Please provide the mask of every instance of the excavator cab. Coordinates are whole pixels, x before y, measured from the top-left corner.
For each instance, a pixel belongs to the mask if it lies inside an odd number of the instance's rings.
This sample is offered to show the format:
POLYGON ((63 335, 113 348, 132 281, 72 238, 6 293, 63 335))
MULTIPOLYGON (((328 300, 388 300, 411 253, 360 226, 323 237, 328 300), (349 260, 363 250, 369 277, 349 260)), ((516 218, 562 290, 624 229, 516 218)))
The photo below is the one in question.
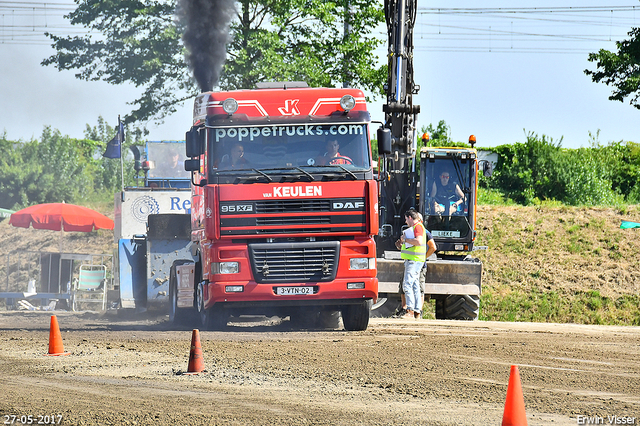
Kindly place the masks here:
POLYGON ((475 220, 477 193, 477 153, 475 149, 459 148, 438 148, 424 147, 420 153, 420 179, 419 194, 420 210, 423 214, 425 226, 432 234, 440 252, 447 251, 472 251, 475 238, 475 220))

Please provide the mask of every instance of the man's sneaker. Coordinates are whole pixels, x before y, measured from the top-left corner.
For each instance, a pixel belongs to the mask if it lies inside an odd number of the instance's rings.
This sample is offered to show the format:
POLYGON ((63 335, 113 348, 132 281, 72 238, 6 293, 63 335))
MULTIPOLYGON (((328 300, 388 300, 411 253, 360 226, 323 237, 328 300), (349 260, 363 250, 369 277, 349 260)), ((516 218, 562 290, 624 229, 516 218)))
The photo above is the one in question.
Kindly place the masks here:
POLYGON ((421 314, 420 312, 414 311, 414 316, 416 319, 420 319, 421 318, 421 314))

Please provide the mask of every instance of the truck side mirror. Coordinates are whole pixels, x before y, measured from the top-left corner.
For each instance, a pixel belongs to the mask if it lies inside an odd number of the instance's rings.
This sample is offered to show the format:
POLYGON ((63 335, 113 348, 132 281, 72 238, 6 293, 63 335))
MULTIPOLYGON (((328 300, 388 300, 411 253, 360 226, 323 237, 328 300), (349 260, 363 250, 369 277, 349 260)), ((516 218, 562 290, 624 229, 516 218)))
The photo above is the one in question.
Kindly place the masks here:
POLYGON ((381 127, 377 129, 378 149, 379 156, 386 154, 391 154, 392 152, 391 131, 387 128, 381 127))
POLYGON ((486 178, 487 176, 487 178, 492 176, 493 168, 493 164, 489 161, 484 161, 483 166, 483 173, 486 178))
MULTIPOLYGON (((196 172, 200 170, 200 159, 188 159, 184 161, 184 167, 185 171, 196 172)), ((194 181, 194 173, 191 173, 191 181, 192 185, 197 186, 203 186, 207 185, 207 179, 201 176, 199 181, 197 182, 194 181)))
POLYGON ((200 160, 198 159, 188 159, 184 161, 184 167, 185 171, 191 171, 189 172, 195 171, 199 171, 200 167, 200 160))
POLYGON ((205 142, 205 131, 200 131, 199 132, 197 128, 193 128, 185 133, 185 139, 186 157, 197 157, 204 154, 205 142))

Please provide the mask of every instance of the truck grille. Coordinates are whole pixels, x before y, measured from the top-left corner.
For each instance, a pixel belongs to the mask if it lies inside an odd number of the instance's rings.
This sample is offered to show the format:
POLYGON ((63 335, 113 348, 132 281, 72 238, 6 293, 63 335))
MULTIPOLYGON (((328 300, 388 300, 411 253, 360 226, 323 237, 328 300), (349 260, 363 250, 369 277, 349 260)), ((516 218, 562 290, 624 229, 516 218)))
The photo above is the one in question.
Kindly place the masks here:
POLYGON ((326 242, 272 243, 248 244, 249 254, 254 278, 257 283, 317 282, 330 281, 334 280, 337 272, 340 246, 338 241, 330 241, 326 242))
POLYGON ((256 224, 259 226, 284 225, 290 224, 294 225, 305 224, 330 224, 331 222, 330 218, 326 216, 306 216, 300 217, 294 216, 292 217, 260 217, 256 218, 256 224))
POLYGON ((330 211, 330 200, 322 199, 301 199, 299 200, 279 200, 259 201, 255 203, 255 209, 257 214, 286 213, 313 212, 330 211))
POLYGON ((364 198, 345 198, 343 199, 308 199, 244 201, 240 203, 226 201, 220 202, 220 232, 222 236, 266 235, 324 233, 365 233, 367 221, 364 198))

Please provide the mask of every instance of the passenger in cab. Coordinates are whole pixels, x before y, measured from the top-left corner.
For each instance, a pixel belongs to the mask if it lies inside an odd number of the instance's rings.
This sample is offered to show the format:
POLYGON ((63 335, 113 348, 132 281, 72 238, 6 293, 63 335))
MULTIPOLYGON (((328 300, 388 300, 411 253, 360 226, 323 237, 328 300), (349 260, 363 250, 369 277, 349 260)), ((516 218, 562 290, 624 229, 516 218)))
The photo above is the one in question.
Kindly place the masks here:
POLYGON ((315 161, 315 165, 336 165, 353 164, 353 161, 350 157, 340 154, 339 149, 340 146, 337 139, 329 139, 326 144, 326 151, 323 156, 317 157, 315 161))

